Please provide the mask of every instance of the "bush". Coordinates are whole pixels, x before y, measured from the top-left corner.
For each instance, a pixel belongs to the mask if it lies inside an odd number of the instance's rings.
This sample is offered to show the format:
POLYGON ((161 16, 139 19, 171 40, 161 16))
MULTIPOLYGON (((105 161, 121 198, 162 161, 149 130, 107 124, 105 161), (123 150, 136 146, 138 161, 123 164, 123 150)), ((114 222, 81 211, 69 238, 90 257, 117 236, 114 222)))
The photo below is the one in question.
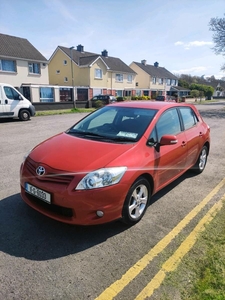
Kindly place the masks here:
POLYGON ((117 97, 117 101, 120 101, 118 102, 126 100, 126 98, 119 96, 117 97))
POLYGON ((95 107, 98 108, 100 108, 104 106, 103 102, 101 100, 97 100, 95 103, 95 107))
POLYGON ((133 96, 132 95, 131 100, 151 100, 151 97, 142 95, 143 96, 139 96, 135 95, 137 96, 133 96))

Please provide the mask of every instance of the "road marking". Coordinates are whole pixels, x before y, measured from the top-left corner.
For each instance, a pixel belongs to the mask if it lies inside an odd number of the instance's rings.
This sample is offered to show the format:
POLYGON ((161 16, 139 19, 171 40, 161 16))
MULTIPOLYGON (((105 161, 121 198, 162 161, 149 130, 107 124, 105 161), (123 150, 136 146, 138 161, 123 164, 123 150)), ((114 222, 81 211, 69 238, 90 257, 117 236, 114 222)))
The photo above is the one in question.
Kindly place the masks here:
POLYGON ((182 229, 186 227, 191 220, 197 215, 220 189, 224 186, 225 182, 225 177, 198 205, 197 205, 197 206, 180 221, 177 226, 176 226, 161 240, 145 255, 136 263, 118 280, 113 283, 100 294, 95 300, 103 300, 107 299, 108 300, 112 299, 126 287, 143 269, 147 267, 147 266, 159 253, 163 251, 174 238, 180 233, 182 229))
POLYGON ((213 206, 207 213, 200 221, 194 229, 169 259, 163 264, 162 268, 154 277, 149 283, 140 293, 134 300, 142 300, 146 298, 151 296, 156 289, 160 286, 164 279, 167 273, 175 270, 183 257, 185 256, 194 245, 196 241, 199 234, 205 230, 205 225, 209 223, 213 219, 217 213, 222 207, 225 200, 225 193, 222 198, 216 203, 213 206))

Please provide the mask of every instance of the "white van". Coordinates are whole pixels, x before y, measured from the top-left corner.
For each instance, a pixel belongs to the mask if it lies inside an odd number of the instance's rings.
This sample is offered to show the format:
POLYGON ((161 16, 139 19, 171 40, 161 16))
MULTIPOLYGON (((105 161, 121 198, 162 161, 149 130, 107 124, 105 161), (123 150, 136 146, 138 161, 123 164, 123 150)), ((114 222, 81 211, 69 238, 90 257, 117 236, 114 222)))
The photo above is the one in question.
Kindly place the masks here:
POLYGON ((0 83, 0 118, 18 118, 23 121, 26 121, 30 119, 30 117, 35 115, 35 108, 28 99, 27 99, 17 90, 12 86, 8 84, 2 83, 0 83))

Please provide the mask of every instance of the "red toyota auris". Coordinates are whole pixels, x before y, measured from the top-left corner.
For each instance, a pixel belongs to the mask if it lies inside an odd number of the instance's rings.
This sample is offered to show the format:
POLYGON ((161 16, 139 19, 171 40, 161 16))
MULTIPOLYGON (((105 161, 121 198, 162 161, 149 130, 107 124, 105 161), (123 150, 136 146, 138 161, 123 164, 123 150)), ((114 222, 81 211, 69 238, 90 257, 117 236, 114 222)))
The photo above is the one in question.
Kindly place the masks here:
POLYGON ((196 173, 201 173, 205 169, 210 146, 210 128, 203 120, 195 106, 183 103, 140 101, 131 101, 111 104, 95 111, 81 120, 65 132, 52 137, 38 145, 29 153, 21 166, 21 194, 24 201, 29 205, 41 213, 56 220, 72 224, 88 225, 105 223, 113 220, 120 219, 131 225, 137 223, 143 216, 147 208, 151 196, 180 176, 191 167, 196 173))

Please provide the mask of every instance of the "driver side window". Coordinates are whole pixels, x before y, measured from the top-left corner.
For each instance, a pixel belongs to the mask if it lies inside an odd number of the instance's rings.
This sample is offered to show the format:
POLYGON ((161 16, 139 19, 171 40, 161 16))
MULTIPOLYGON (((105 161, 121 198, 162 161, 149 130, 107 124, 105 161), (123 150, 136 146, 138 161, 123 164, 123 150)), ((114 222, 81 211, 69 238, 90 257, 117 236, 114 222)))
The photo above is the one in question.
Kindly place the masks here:
POLYGON ((8 99, 15 100, 20 100, 20 96, 15 90, 10 87, 6 87, 5 85, 4 90, 5 94, 8 99))
POLYGON ((162 116, 161 116, 156 125, 156 130, 158 138, 158 142, 159 142, 162 136, 165 135, 176 135, 181 132, 181 127, 179 118, 178 113, 176 108, 175 108, 167 110, 162 116))

